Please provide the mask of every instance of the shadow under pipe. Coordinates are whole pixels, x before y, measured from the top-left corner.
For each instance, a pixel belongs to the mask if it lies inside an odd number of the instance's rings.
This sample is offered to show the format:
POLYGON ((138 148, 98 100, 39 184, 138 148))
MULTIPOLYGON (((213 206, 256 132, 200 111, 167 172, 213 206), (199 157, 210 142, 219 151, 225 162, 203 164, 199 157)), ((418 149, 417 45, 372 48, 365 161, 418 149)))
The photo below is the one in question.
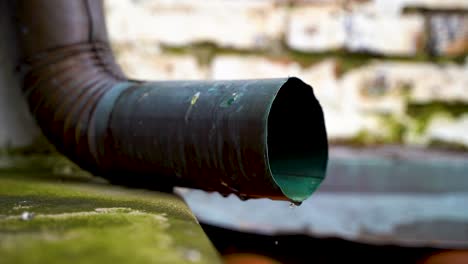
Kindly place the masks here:
POLYGON ((313 93, 312 88, 297 78, 211 81, 162 81, 146 82, 127 79, 115 62, 107 36, 102 2, 93 0, 68 1, 64 0, 14 0, 20 43, 24 58, 24 91, 31 110, 43 132, 59 151, 84 169, 120 184, 158 189, 177 185, 228 194, 233 193, 242 198, 260 198, 283 199, 300 202, 310 196, 324 178, 328 159, 328 145, 322 110, 313 93))

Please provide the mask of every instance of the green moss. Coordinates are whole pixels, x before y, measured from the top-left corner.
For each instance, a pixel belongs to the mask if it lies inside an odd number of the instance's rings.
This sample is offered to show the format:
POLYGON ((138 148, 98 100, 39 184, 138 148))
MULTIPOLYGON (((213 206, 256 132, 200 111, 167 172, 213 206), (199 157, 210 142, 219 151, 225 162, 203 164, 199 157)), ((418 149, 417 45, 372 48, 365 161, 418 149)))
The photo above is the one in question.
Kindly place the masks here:
POLYGON ((446 102, 435 101, 428 103, 408 103, 407 108, 407 113, 416 123, 416 132, 421 134, 425 131, 431 120, 436 114, 448 114, 450 117, 457 118, 464 114, 468 114, 468 104, 464 102, 446 102))
POLYGON ((409 115, 417 117, 427 116, 432 114, 444 112, 449 114, 454 117, 459 117, 464 114, 468 113, 468 104, 465 102, 456 101, 448 102, 437 101, 433 101, 429 103, 409 103, 407 111, 409 115))
MULTIPOLYGON (((168 228, 171 224, 163 216, 157 217, 151 214, 134 211, 129 213, 115 212, 110 211, 105 213, 93 212, 87 212, 71 214, 45 215, 39 215, 28 221, 19 221, 15 219, 0 220, 0 230, 3 234, 0 243, 0 249, 2 253, 2 261, 9 263, 28 263, 39 260, 44 263, 57 263, 58 261, 78 263, 108 263, 114 261, 121 263, 189 263, 194 262, 185 257, 177 247, 177 241, 168 228), (8 248, 15 248, 9 251, 8 248)), ((202 252, 196 262, 202 262, 202 252)), ((190 248, 199 248, 191 246, 190 248)))
POLYGON ((356 136, 350 138, 334 140, 331 140, 330 144, 333 145, 345 145, 355 147, 370 146, 384 144, 385 142, 374 134, 366 130, 360 130, 362 131, 358 132, 356 136))
POLYGON ((93 183, 84 178, 74 181, 66 180, 59 182, 53 177, 37 177, 28 173, 0 173, 0 255, 5 263, 106 263, 114 261, 121 263, 219 263, 218 256, 189 209, 181 199, 173 195, 140 190, 132 190, 101 184, 93 183), (28 221, 21 220, 20 215, 25 212, 34 213, 34 217, 28 221))
POLYGON ((89 180, 91 179, 96 180, 96 178, 91 176, 88 172, 82 170, 75 164, 63 156, 57 153, 51 154, 42 154, 20 155, 11 155, 1 158, 0 173, 33 173, 38 177, 52 179, 61 181, 65 179, 74 181, 82 179, 89 180))
POLYGON ((176 47, 172 46, 163 46, 162 48, 164 52, 174 54, 190 54, 195 56, 202 65, 206 65, 210 64, 213 58, 217 55, 260 56, 266 57, 274 61, 296 62, 305 67, 313 65, 325 59, 334 58, 339 60, 341 67, 339 70, 344 72, 367 63, 376 57, 363 54, 349 53, 341 51, 335 51, 316 53, 311 53, 292 50, 287 48, 283 41, 274 47, 268 49, 248 50, 220 47, 213 43, 207 42, 200 42, 187 46, 180 46, 176 47))
POLYGON ((306 67, 311 66, 320 62, 328 58, 333 58, 330 53, 307 53, 299 51, 298 51, 291 50, 286 52, 284 56, 290 58, 291 60, 296 62, 300 64, 301 66, 306 67))
POLYGON ((337 141, 336 140, 331 142, 333 144, 347 145, 356 147, 369 146, 381 145, 388 144, 400 144, 404 143, 405 136, 409 129, 403 121, 402 119, 390 114, 382 114, 378 116, 380 130, 379 133, 374 132, 366 130, 362 130, 355 136, 348 139, 341 140, 337 141))
POLYGON ((399 91, 401 96, 403 97, 405 102, 408 102, 410 99, 412 89, 413 91, 413 86, 411 83, 407 82, 401 82, 398 88, 399 91))
POLYGON ((405 14, 415 14, 413 13, 430 15, 436 13, 441 14, 439 13, 450 14, 468 15, 468 10, 464 9, 456 8, 457 7, 452 8, 446 7, 442 8, 440 7, 436 9, 428 7, 425 7, 417 6, 417 4, 413 6, 409 5, 404 7, 403 12, 405 14))
POLYGON ((460 143, 443 141, 441 140, 432 140, 428 143, 428 147, 447 150, 453 151, 457 151, 464 152, 468 151, 468 146, 465 145, 460 143))
MULTIPOLYGON (((33 177, 29 174, 0 174, 0 195, 5 198, 0 202, 3 208, 7 207, 12 204, 4 204, 13 200, 26 201, 31 201, 33 207, 36 208, 38 213, 52 213, 69 212, 87 210, 93 210, 98 207, 127 207, 150 212, 160 212, 160 210, 170 210, 173 215, 178 218, 194 219, 190 211, 180 199, 172 195, 162 193, 139 190, 137 191, 118 187, 114 187, 103 183, 99 184, 88 181, 84 179, 80 181, 71 181, 65 180, 61 182, 41 176, 37 177, 33 177), (8 197, 14 197, 10 200, 8 197)), ((0 209, 0 213, 5 213, 4 209, 0 209)))
MULTIPOLYGON (((367 64, 374 60, 379 60, 407 62, 428 62, 438 64, 454 63, 461 64, 465 63, 465 55, 447 56, 435 56, 428 53, 421 47, 420 51, 416 55, 410 56, 381 55, 368 52, 351 52, 343 49, 320 52, 306 52, 290 49, 284 37, 277 41, 271 41, 267 47, 256 49, 242 49, 221 47, 212 42, 199 42, 183 46, 172 46, 162 45, 163 52, 175 54, 189 54, 194 55, 202 66, 208 66, 216 55, 260 56, 279 61, 296 62, 305 67, 313 65, 326 59, 336 59, 338 63, 337 75, 340 76, 351 70, 367 64)), ((420 45, 424 46, 425 39, 422 39, 420 45)))
POLYGON ((200 42, 185 46, 162 46, 163 52, 174 54, 190 54, 196 57, 200 65, 205 66, 210 65, 214 57, 218 55, 258 56, 262 56, 274 61, 287 62, 297 62, 303 67, 308 67, 327 59, 336 59, 338 67, 336 71, 337 76, 341 76, 349 71, 367 64, 375 60, 381 60, 403 62, 429 62, 437 64, 455 63, 462 64, 465 62, 465 56, 433 56, 427 53, 423 49, 417 54, 413 56, 388 56, 369 53, 371 52, 350 52, 343 49, 323 52, 306 52, 290 49, 287 45, 285 40, 283 39, 271 43, 270 47, 258 49, 241 49, 221 47, 211 42, 200 42))
POLYGON ((386 143, 403 143, 405 134, 406 134, 408 129, 404 123, 396 117, 392 115, 387 115, 385 116, 381 116, 381 118, 382 128, 386 130, 387 132, 383 139, 386 143))
POLYGON ((185 54, 189 54, 195 56, 200 66, 206 66, 210 64, 216 55, 227 55, 232 54, 248 56, 249 55, 266 55, 265 51, 259 50, 246 50, 230 48, 226 48, 220 47, 213 43, 209 42, 198 42, 188 46, 172 46, 162 45, 161 50, 166 53, 180 55, 185 54))
POLYGON ((0 149, 0 156, 25 155, 38 154, 50 154, 57 153, 57 152, 53 146, 53 145, 49 143, 47 139, 42 135, 41 135, 34 139, 32 143, 26 146, 18 147, 7 146, 0 149))

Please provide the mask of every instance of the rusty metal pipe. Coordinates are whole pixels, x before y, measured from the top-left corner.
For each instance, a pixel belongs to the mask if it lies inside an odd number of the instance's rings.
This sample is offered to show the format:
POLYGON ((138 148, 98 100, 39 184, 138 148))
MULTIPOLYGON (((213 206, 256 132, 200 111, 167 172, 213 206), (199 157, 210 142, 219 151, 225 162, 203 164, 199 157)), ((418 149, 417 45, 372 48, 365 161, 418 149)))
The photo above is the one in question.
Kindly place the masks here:
POLYGON ((159 189, 176 185, 192 187, 226 194, 233 193, 242 198, 267 197, 274 199, 286 199, 299 202, 307 198, 325 177, 328 152, 327 140, 322 110, 314 95, 311 87, 296 78, 253 80, 147 82, 128 80, 115 62, 110 48, 105 25, 102 2, 91 0, 72 1, 64 0, 19 0, 14 2, 18 21, 18 33, 25 60, 24 90, 31 110, 45 135, 59 151, 83 168, 117 183, 159 189))

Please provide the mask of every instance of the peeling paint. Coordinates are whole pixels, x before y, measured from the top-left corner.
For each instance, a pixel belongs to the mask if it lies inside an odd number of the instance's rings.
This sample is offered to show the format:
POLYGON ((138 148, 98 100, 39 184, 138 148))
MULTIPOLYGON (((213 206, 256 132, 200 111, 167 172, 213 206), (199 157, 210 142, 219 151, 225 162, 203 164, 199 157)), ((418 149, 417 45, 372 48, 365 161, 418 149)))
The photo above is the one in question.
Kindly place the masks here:
POLYGON ((243 93, 241 92, 239 93, 232 93, 232 96, 222 101, 220 105, 222 107, 228 107, 230 106, 240 99, 243 95, 243 93))
POLYGON ((194 94, 190 102, 190 103, 192 106, 195 105, 200 96, 200 92, 198 92, 194 94))
POLYGON ((200 96, 201 93, 200 92, 196 92, 192 97, 190 101, 190 105, 187 110, 184 118, 185 122, 188 122, 190 114, 192 110, 192 109, 198 100, 200 96))

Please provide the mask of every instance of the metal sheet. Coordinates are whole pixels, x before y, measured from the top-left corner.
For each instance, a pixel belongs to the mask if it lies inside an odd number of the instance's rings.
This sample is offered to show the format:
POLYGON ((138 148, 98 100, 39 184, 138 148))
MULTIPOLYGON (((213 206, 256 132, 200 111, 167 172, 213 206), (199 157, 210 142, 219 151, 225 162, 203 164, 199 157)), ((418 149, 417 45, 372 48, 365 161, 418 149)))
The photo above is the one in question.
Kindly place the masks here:
POLYGON ((299 207, 292 206, 288 203, 262 199, 243 202, 233 196, 225 198, 216 194, 186 189, 178 190, 201 221, 214 225, 247 232, 266 234, 304 234, 320 237, 338 237, 355 241, 377 244, 389 244, 411 246, 429 246, 447 248, 468 248, 468 161, 466 153, 453 154, 441 152, 427 152, 423 150, 388 148, 369 150, 356 150, 341 148, 332 148, 327 178, 317 192, 299 207))

